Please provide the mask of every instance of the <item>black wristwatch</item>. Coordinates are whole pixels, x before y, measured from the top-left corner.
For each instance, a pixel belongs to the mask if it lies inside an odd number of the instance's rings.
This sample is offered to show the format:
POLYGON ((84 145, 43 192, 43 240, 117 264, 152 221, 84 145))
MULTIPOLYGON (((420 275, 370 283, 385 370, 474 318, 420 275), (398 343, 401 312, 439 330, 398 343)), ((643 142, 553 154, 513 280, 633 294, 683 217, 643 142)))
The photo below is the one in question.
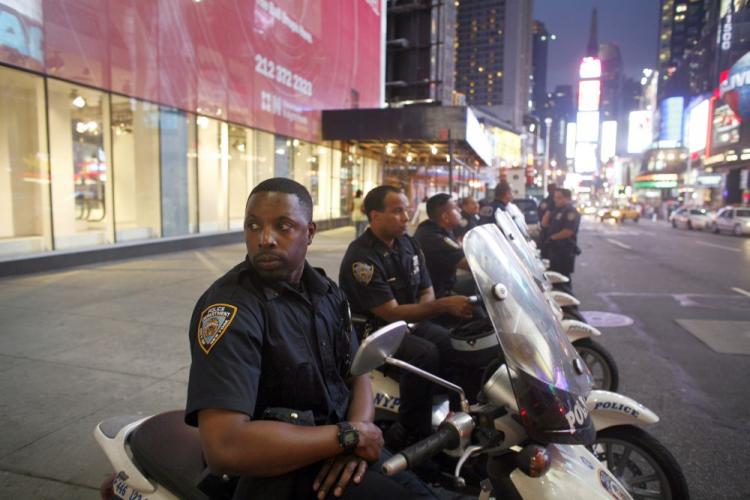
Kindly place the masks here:
POLYGON ((354 450, 357 446, 359 442, 359 432, 351 423, 347 422, 337 422, 338 432, 338 437, 339 445, 344 449, 348 451, 354 450))

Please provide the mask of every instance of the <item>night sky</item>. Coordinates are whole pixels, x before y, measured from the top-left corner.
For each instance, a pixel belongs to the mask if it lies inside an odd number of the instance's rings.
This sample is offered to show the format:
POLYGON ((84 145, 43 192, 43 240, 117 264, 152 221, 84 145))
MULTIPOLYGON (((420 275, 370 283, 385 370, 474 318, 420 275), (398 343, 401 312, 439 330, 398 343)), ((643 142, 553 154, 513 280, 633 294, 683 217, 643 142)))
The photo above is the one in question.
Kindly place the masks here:
POLYGON ((613 42, 619 45, 623 61, 625 75, 639 80, 643 68, 655 68, 658 55, 659 0, 534 0, 534 19, 543 22, 550 33, 557 35, 557 39, 550 42, 548 57, 547 91, 552 91, 556 85, 565 84, 574 85, 577 80, 577 70, 580 58, 584 56, 588 40, 592 8, 598 8, 598 43, 613 42))

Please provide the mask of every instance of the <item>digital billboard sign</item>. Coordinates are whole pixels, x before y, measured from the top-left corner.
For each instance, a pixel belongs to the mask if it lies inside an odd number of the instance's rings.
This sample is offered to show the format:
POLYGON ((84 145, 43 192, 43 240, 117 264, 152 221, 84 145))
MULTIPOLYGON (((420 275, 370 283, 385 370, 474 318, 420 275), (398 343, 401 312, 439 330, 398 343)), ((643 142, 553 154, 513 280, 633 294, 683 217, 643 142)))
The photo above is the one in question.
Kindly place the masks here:
POLYGON ((581 111, 577 113, 577 142, 598 142, 599 136, 599 112, 595 111, 581 111))
POLYGON ((576 173, 582 174, 595 172, 597 166, 596 143, 579 143, 576 146, 576 150, 574 164, 576 173))
POLYGON ((600 78, 602 73, 601 68, 601 62, 598 58, 590 57, 585 57, 582 61, 579 68, 579 76, 581 79, 600 78))
POLYGON ((113 1, 69 0, 52 2, 39 0, 0 0, 0 62, 47 74, 51 76, 286 135, 314 140, 320 135, 320 110, 380 106, 382 98, 382 65, 381 22, 384 14, 380 0, 256 0, 234 1, 113 1))
POLYGON ((575 157, 576 139, 576 131, 577 127, 575 122, 569 122, 566 126, 566 150, 566 158, 571 159, 575 157))
POLYGON ((712 155, 725 149, 727 149, 737 144, 740 139, 740 131, 741 121, 728 105, 720 103, 722 101, 715 101, 711 127, 711 141, 710 150, 712 155))
POLYGON ((704 99, 693 106, 689 108, 688 115, 686 121, 686 145, 690 153, 697 152, 705 150, 707 142, 707 137, 709 126, 709 122, 710 100, 704 99))
POLYGON ((599 109, 601 89, 601 82, 598 80, 582 80, 579 82, 578 105, 578 111, 596 111, 599 109))
POLYGON ((652 115, 650 111, 642 110, 630 112, 628 123, 628 133, 627 152, 631 154, 638 154, 643 152, 651 145, 653 136, 652 115))
POLYGON ((617 126, 617 122, 613 120, 603 121, 601 125, 600 158, 602 162, 607 162, 616 155, 617 126))
POLYGON ((684 101, 684 97, 671 97, 663 100, 660 105, 659 139, 660 143, 668 143, 674 146, 677 146, 682 143, 684 101))

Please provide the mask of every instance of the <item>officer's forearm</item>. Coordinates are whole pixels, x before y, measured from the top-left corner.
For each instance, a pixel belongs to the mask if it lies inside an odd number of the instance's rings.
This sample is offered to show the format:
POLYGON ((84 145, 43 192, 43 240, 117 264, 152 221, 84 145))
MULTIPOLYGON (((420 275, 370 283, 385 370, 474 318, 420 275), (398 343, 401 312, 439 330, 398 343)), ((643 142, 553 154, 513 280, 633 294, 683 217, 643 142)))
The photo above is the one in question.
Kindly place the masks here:
POLYGON ((433 301, 423 303, 398 305, 394 300, 392 305, 386 304, 370 311, 388 323, 398 321, 413 322, 417 322, 433 318, 447 311, 445 305, 439 301, 431 300, 433 301))
POLYGON ((250 421, 247 416, 234 412, 223 410, 202 410, 199 414, 199 424, 201 443, 206 462, 212 472, 221 474, 242 475, 261 477, 279 475, 337 455, 343 451, 338 442, 338 429, 335 425, 319 426, 302 426, 273 421, 250 421))
POLYGON ((374 415, 374 409, 372 391, 370 379, 367 375, 363 375, 353 378, 350 383, 351 395, 351 400, 347 415, 347 420, 351 421, 372 422, 374 415))

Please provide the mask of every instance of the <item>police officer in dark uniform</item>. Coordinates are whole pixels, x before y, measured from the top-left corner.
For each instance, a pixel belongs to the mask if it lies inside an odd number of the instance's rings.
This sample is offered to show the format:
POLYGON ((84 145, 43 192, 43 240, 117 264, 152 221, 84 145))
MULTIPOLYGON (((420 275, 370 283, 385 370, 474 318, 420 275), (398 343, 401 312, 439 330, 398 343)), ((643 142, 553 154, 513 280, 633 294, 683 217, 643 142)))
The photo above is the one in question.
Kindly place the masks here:
POLYGON ((191 364, 185 422, 199 428, 204 457, 212 473, 240 476, 233 498, 323 498, 330 493, 349 498, 380 498, 384 495, 406 498, 429 493, 418 481, 413 484, 417 491, 409 491, 403 485, 368 468, 368 462, 378 461, 383 443, 381 432, 372 422, 374 408, 368 376, 351 377, 349 369, 358 345, 343 292, 320 271, 311 267, 304 258, 316 230, 312 218, 312 200, 305 187, 291 180, 281 178, 264 181, 254 188, 247 202, 245 221, 246 259, 210 286, 196 304, 190 323, 191 364))
POLYGON ((459 227, 455 228, 454 233, 458 240, 462 240, 464 235, 479 224, 479 203, 471 196, 466 196, 461 203, 461 217, 459 223, 459 227))
MULTIPOLYGON (((440 373, 440 368, 447 368, 452 352, 448 330, 427 320, 447 313, 457 317, 469 318, 472 314, 472 306, 465 296, 452 296, 436 299, 422 252, 417 242, 406 234, 408 218, 408 198, 394 187, 385 185, 374 188, 366 196, 364 204, 370 227, 349 245, 340 268, 339 282, 351 305, 353 313, 367 317, 370 329, 395 321, 419 322, 415 330, 406 335, 396 356, 433 373, 440 373)), ((431 393, 433 386, 422 378, 403 372, 400 377, 400 422, 390 427, 385 443, 391 448, 399 448, 408 443, 409 438, 421 437, 431 432, 431 393)))
POLYGON ((494 215, 497 209, 505 210, 508 204, 512 202, 513 195, 511 186, 505 181, 500 181, 497 185, 494 192, 494 198, 488 201, 481 207, 479 212, 480 218, 480 224, 496 223, 494 215))
POLYGON ((439 193, 428 199, 426 208, 429 219, 421 223, 415 232, 414 237, 422 248, 436 298, 450 295, 456 283, 458 268, 468 270, 468 265, 461 245, 453 234, 453 230, 460 225, 460 215, 457 207, 451 196, 445 193, 439 193))
MULTIPOLYGON (((548 212, 554 210, 555 206, 554 199, 554 193, 556 189, 556 183, 550 183, 547 187, 548 196, 539 204, 537 211, 538 213, 538 219, 540 222, 544 219, 544 215, 548 212)), ((546 228, 542 227, 541 228, 539 236, 539 240, 541 247, 541 255, 544 259, 549 257, 543 244, 547 238, 547 233, 546 228)))
POLYGON ((554 195, 555 210, 546 212, 542 222, 542 227, 546 228, 547 238, 544 244, 550 263, 550 270, 558 272, 570 278, 574 270, 575 257, 581 252, 577 244, 577 235, 580 223, 580 216, 577 210, 573 205, 571 200, 572 196, 569 189, 556 189, 554 195))

